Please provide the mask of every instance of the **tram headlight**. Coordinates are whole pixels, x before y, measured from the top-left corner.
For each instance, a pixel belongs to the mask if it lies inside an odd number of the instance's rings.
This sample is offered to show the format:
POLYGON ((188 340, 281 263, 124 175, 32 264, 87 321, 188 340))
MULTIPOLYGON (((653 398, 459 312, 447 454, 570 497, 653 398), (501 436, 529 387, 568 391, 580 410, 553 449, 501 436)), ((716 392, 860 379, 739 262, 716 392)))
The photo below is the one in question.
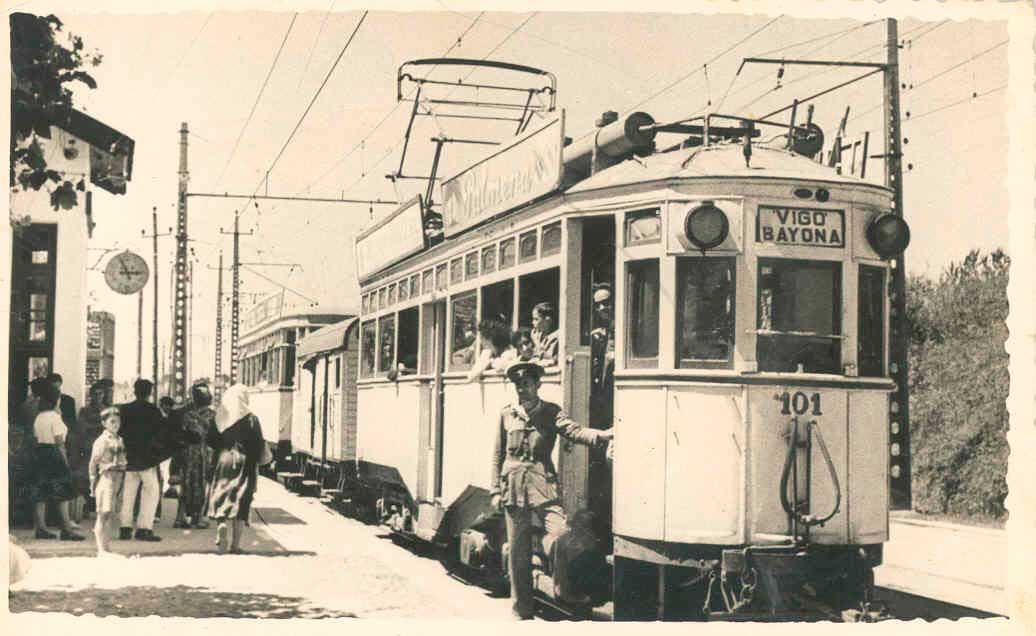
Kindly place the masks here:
POLYGON ((900 217, 893 214, 887 214, 876 217, 868 226, 866 232, 867 239, 872 247, 881 257, 886 258, 892 257, 903 252, 909 244, 910 238, 909 225, 900 217))
POLYGON ((685 234, 690 243, 702 250, 712 249, 723 243, 729 233, 729 222, 724 212, 711 201, 705 201, 690 211, 685 218, 684 227, 685 234))

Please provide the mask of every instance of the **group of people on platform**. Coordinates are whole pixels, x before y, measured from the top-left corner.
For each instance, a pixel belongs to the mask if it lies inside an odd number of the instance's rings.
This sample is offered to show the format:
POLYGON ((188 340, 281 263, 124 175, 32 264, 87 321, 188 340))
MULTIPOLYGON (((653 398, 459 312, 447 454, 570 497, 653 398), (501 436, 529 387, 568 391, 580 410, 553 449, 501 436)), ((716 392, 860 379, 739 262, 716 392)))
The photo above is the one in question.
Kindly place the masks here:
POLYGON ((168 485, 177 486, 178 506, 174 528, 208 528, 206 517, 218 521, 217 545, 221 551, 240 552, 242 526, 248 522, 259 466, 272 460, 257 418, 249 410, 247 389, 242 385, 230 386, 216 409, 208 385, 202 381, 191 386, 189 401, 177 408, 170 398, 163 398, 157 407, 150 400, 154 384, 144 378, 134 382, 134 400, 114 407, 112 381, 102 379, 91 386, 89 404, 76 415, 73 398, 60 394, 61 377, 56 374, 31 382, 30 397, 17 408, 9 430, 10 501, 13 507, 22 501, 32 502, 35 538, 80 541, 85 538, 70 511, 70 502, 83 499, 87 510, 96 510, 95 534, 99 555, 110 555, 109 525, 117 516, 119 540, 162 541, 153 528, 160 509, 163 476, 160 465, 169 465, 168 485), (55 506, 60 525, 58 533, 47 526, 47 504, 55 506))

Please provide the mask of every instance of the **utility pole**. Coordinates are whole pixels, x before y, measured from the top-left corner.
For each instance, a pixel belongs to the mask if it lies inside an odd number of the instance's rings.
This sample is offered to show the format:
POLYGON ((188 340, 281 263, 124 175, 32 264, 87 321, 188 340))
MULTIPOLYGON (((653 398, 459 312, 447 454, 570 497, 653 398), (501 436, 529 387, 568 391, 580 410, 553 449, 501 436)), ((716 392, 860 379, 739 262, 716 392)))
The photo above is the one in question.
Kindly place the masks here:
MULTIPOLYGON (((153 355, 152 370, 156 404, 160 393, 164 390, 160 385, 159 365, 158 322, 159 291, 158 286, 159 277, 158 260, 158 238, 171 235, 171 227, 169 232, 159 234, 157 228, 157 206, 153 206, 152 214, 153 226, 153 232, 149 237, 143 229, 141 234, 146 238, 151 238, 153 245, 153 315, 152 319, 153 325, 152 351, 153 355)), ((140 372, 138 368, 138 377, 140 372)))
MULTIPOLYGON (((230 385, 237 383, 238 374, 240 298, 240 255, 239 250, 240 232, 239 228, 240 212, 235 209, 233 232, 224 232, 221 227, 221 234, 233 234, 232 266, 231 317, 232 322, 231 326, 230 367, 230 385)), ((252 230, 246 234, 251 235, 252 230)))
POLYGON ((188 378, 191 379, 191 356, 193 349, 193 331, 192 327, 193 305, 193 268, 194 260, 188 261, 187 298, 187 335, 185 345, 185 352, 184 363, 188 378))
POLYGON ((185 401, 187 390, 186 346, 187 260, 187 240, 188 236, 187 217, 187 188, 189 180, 188 163, 188 123, 182 122, 180 129, 180 141, 179 158, 176 239, 174 319, 173 336, 173 384, 172 391, 174 400, 185 401))
POLYGON ((215 400, 218 404, 221 398, 223 386, 222 379, 222 348, 223 344, 222 337, 223 265, 223 256, 221 250, 219 256, 217 295, 216 306, 215 364, 214 377, 215 400))
MULTIPOLYGON (((895 509, 910 509, 912 500, 909 404, 908 393, 908 366, 909 334, 906 318, 906 288, 905 253, 895 258, 891 284, 890 349, 890 370, 897 387, 890 403, 891 416, 890 445, 890 508, 895 509)), ((885 185, 893 190, 893 214, 904 216, 903 202, 902 163, 900 113, 900 84, 898 68, 898 27, 896 19, 888 18, 887 23, 887 57, 884 78, 884 133, 885 185)))
POLYGON ((138 293, 138 311, 137 316, 138 328, 137 351, 136 377, 140 379, 142 372, 142 333, 143 311, 143 287, 138 293))

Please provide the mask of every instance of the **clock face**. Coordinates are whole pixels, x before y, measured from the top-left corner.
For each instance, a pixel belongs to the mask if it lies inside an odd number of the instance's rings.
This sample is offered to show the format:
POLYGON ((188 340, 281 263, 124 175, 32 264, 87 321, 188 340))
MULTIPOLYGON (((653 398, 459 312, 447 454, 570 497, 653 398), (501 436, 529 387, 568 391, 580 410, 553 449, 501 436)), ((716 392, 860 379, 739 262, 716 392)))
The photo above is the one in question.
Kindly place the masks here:
POLYGON ((149 268, 143 258, 136 254, 127 251, 112 257, 105 269, 105 279, 111 289, 122 294, 134 294, 141 290, 147 282, 149 277, 149 268))

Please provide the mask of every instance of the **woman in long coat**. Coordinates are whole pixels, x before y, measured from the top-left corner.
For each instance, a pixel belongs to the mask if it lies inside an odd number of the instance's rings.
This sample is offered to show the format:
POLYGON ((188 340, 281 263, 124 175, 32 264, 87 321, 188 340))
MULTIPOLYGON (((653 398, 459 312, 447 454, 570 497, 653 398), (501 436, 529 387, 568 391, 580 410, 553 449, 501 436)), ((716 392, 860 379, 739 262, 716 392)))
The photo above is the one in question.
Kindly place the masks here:
POLYGON ((206 498, 212 463, 212 451, 206 443, 207 434, 213 426, 214 412, 211 407, 212 397, 208 385, 203 382, 197 382, 191 388, 191 400, 181 409, 174 410, 171 415, 184 438, 186 446, 174 456, 170 469, 171 474, 179 483, 178 509, 174 528, 207 528, 209 524, 202 519, 206 511, 206 498))
POLYGON ((228 551, 227 541, 229 529, 229 552, 241 553, 240 542, 243 526, 248 524, 251 506, 257 483, 259 466, 272 461, 272 455, 263 439, 259 421, 250 411, 246 387, 236 383, 226 391, 216 412, 214 425, 209 431, 206 442, 217 451, 213 480, 209 493, 208 516, 218 522, 217 542, 220 552, 228 551))

